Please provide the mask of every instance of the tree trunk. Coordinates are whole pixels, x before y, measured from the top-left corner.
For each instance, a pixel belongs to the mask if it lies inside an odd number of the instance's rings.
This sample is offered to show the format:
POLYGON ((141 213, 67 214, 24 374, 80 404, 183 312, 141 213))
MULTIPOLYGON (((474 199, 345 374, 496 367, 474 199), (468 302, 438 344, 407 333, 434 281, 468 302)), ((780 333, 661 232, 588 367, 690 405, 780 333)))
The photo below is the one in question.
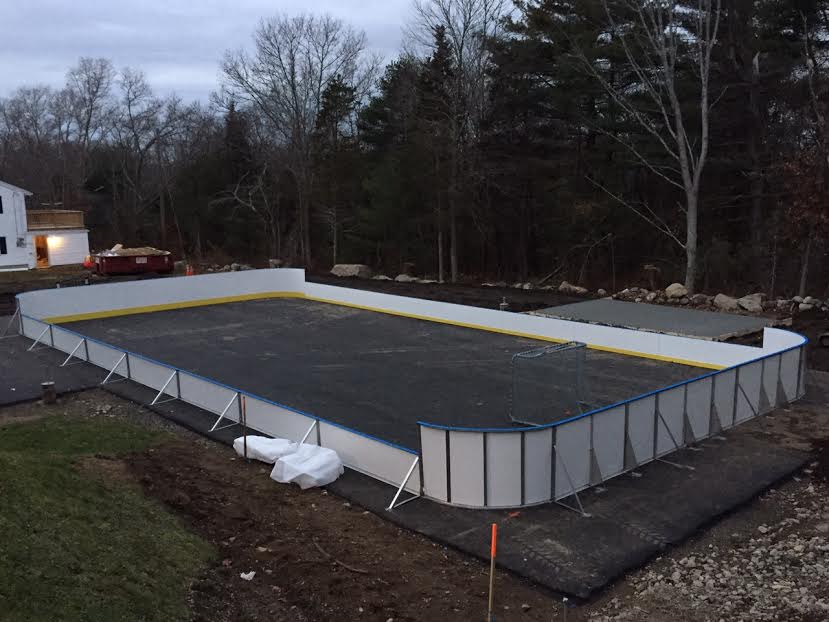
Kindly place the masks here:
POLYGON ((449 211, 450 227, 450 259, 451 281, 453 283, 457 282, 458 278, 458 260, 457 237, 456 208, 456 203, 454 198, 450 197, 449 211))
POLYGON ((162 250, 167 250, 167 234, 166 211, 166 204, 165 189, 162 187, 159 197, 159 220, 160 234, 159 238, 160 242, 160 246, 162 250))
POLYGON ((810 234, 807 239, 802 258, 802 264, 798 291, 798 295, 802 297, 806 297, 806 291, 809 268, 812 242, 813 238, 810 234))
POLYGON ((440 211, 438 211, 437 224, 437 242, 438 264, 438 281, 443 284, 445 280, 444 252, 443 233, 443 228, 441 222, 440 211))
POLYGON ((693 294, 695 291, 698 263, 698 241, 697 237, 698 219, 698 198, 695 190, 687 195, 687 203, 686 238, 685 246, 686 258, 685 286, 689 294, 693 294))

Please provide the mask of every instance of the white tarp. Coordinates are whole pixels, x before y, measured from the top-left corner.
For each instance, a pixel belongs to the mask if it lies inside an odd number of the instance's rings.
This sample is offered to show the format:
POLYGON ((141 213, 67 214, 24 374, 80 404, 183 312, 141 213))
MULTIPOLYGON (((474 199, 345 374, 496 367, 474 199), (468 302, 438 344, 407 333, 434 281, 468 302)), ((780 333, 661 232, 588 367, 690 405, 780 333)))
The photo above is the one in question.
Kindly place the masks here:
POLYGON ((336 452, 331 449, 308 444, 301 444, 296 451, 280 458, 276 462, 270 476, 274 480, 281 483, 296 483, 303 489, 330 484, 343 474, 344 470, 342 462, 336 452))
POLYGON ((252 436, 235 438, 233 445, 234 449, 239 456, 244 456, 247 450, 247 457, 253 459, 267 463, 274 464, 277 460, 298 450, 299 444, 290 440, 278 438, 271 438, 259 436, 252 436), (245 449, 245 437, 247 440, 245 449))

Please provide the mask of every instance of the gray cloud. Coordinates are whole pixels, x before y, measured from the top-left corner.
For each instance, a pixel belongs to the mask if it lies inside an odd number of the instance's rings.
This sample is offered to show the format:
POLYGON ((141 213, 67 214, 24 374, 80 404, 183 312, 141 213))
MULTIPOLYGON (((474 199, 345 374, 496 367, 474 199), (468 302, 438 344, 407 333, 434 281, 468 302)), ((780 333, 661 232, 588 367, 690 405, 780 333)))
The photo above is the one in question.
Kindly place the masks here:
POLYGON ((0 4, 0 22, 3 26, 3 39, 0 43, 0 95, 7 95, 19 86, 37 84, 60 86, 67 70, 82 56, 107 57, 118 67, 131 66, 144 70, 153 86, 161 95, 174 91, 184 98, 205 100, 218 83, 218 63, 226 49, 249 46, 254 28, 261 18, 284 12, 290 14, 306 11, 331 14, 366 32, 370 49, 388 58, 393 57, 400 47, 402 25, 409 13, 410 0, 316 0, 312 3, 295 0, 110 0, 2 0, 0 4))

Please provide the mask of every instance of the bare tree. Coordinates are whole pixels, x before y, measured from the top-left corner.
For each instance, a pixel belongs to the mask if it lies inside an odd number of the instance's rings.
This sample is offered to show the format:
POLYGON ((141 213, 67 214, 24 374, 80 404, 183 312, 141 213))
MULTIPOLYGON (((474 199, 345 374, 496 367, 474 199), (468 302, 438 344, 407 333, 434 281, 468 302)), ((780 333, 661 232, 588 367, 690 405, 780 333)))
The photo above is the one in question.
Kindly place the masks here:
POLYGON ((607 41, 621 45, 626 65, 636 80, 635 88, 622 88, 609 79, 606 70, 609 60, 591 58, 576 45, 576 54, 582 65, 599 83, 627 118, 641 128, 658 146, 661 158, 673 163, 667 167, 639 148, 634 140, 624 135, 612 134, 638 161, 656 175, 684 193, 684 205, 678 208, 685 221, 684 237, 646 205, 635 205, 616 195, 610 194, 679 245, 686 254, 685 285, 691 293, 695 287, 698 268, 698 219, 700 184, 708 156, 710 115, 716 100, 709 91, 713 49, 716 45, 720 19, 721 0, 697 0, 695 7, 673 0, 652 1, 640 0, 602 0, 608 23, 607 41), (697 85, 696 101, 681 97, 678 92, 678 67, 688 57, 697 85))
POLYGON ((82 57, 77 66, 69 70, 66 77, 66 95, 75 126, 75 140, 79 152, 80 184, 85 183, 88 175, 90 154, 94 147, 105 139, 107 122, 112 108, 111 95, 116 73, 109 59, 82 57))
MULTIPOLYGON (((414 0, 413 8, 414 18, 407 30, 408 44, 418 50, 427 49, 433 45, 436 28, 443 28, 451 47, 453 70, 450 98, 451 108, 448 112, 448 126, 450 130, 449 186, 447 194, 449 229, 450 263, 450 276, 452 283, 458 280, 458 204, 464 194, 461 179, 472 160, 468 150, 478 135, 479 127, 486 110, 489 61, 488 42, 500 36, 502 24, 509 3, 505 0, 414 0)), ((442 216, 438 213, 438 246, 439 280, 443 280, 443 243, 442 216)))
POLYGON ((292 17, 284 15, 261 21, 254 34, 255 51, 251 54, 243 51, 227 52, 221 66, 226 88, 236 100, 251 104, 268 121, 271 130, 286 153, 286 169, 294 179, 297 190, 297 220, 302 261, 311 266, 310 201, 315 181, 311 159, 311 142, 324 91, 330 82, 338 77, 359 92, 366 92, 376 74, 377 62, 365 55, 365 34, 328 15, 317 16, 304 14, 292 17))
MULTIPOLYGON (((157 155, 157 145, 168 139, 180 128, 180 123, 186 112, 174 96, 164 99, 156 98, 142 71, 125 68, 117 80, 120 98, 112 120, 110 131, 118 156, 117 173, 120 178, 124 197, 113 196, 113 224, 126 241, 134 241, 138 233, 141 214, 156 201, 159 195, 159 178, 149 173, 157 155)), ((118 186, 113 180, 113 189, 118 186)))

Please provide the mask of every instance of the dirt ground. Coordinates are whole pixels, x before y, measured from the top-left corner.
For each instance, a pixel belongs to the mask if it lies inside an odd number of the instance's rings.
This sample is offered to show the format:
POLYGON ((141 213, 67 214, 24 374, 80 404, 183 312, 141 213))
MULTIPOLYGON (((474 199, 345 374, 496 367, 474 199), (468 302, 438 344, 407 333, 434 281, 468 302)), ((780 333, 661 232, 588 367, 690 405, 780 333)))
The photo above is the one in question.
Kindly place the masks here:
MULTIPOLYGON (((193 619, 208 621, 308 620, 486 620, 488 565, 406 531, 323 490, 302 490, 270 481, 268 466, 238 458, 231 449, 213 443, 169 423, 144 408, 98 389, 61 398, 57 407, 31 403, 0 409, 0 423, 65 413, 118 419, 172 432, 169 440, 119 462, 106 455, 77 466, 107 478, 136 480, 147 494, 161 501, 192 530, 220 550, 219 559, 194 582, 190 598, 193 619), (239 575, 255 571, 249 582, 239 575)), ((829 620, 829 580, 829 539, 829 485, 829 411, 824 404, 807 403, 772 415, 756 431, 794 447, 815 449, 817 458, 806 470, 687 542, 625 577, 590 603, 569 603, 565 618, 561 597, 539 589, 505 572, 496 573, 496 620, 640 621, 713 620, 829 620), (787 556, 767 579, 760 569, 745 572, 739 567, 759 563, 782 548, 787 556), (777 592, 774 601, 764 598, 771 581, 797 592, 797 603, 777 592)))

